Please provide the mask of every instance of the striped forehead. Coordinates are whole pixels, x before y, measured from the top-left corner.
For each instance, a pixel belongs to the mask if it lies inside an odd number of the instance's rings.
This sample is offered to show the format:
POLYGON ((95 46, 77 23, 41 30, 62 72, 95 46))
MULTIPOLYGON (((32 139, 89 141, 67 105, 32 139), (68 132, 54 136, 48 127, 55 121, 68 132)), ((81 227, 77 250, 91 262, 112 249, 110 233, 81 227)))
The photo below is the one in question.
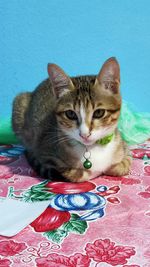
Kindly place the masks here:
POLYGON ((83 129, 83 132, 88 132, 91 124, 92 113, 91 115, 92 111, 91 109, 91 113, 89 109, 88 111, 83 104, 80 105, 80 109, 79 113, 80 111, 81 122, 80 126, 81 132, 83 129))
POLYGON ((80 107, 80 116, 81 118, 80 131, 82 134, 88 134, 89 132, 89 123, 88 125, 87 121, 88 123, 86 110, 83 104, 81 104, 80 107))
POLYGON ((80 111, 81 121, 82 123, 86 123, 87 117, 87 113, 85 108, 83 104, 81 103, 80 107, 80 111))

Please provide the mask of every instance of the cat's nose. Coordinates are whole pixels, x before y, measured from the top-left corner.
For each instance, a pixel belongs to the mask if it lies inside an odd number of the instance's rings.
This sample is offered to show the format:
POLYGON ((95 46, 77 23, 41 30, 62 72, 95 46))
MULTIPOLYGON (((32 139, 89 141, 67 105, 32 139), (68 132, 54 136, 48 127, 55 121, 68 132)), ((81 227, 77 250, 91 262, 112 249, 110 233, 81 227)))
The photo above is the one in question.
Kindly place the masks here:
POLYGON ((82 136, 82 139, 87 140, 88 138, 89 136, 90 138, 91 133, 82 133, 80 132, 79 134, 81 138, 82 136))

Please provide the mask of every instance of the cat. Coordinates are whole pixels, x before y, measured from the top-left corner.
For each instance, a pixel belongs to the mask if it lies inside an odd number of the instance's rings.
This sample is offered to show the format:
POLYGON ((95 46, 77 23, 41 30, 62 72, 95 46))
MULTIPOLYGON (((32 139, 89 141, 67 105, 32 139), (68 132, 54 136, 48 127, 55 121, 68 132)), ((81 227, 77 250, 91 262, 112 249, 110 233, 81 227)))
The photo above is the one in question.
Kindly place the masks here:
POLYGON ((13 103, 12 118, 12 126, 15 133, 25 147, 27 159, 35 171, 41 176, 48 179, 54 179, 76 182, 81 182, 103 175, 121 176, 129 173, 131 162, 131 158, 129 154, 127 144, 123 141, 117 128, 117 125, 120 113, 122 99, 120 92, 120 67, 116 58, 112 57, 105 61, 98 75, 89 75, 73 77, 70 78, 57 64, 48 64, 48 71, 49 77, 45 80, 32 92, 22 93, 15 98, 13 103), (89 169, 84 167, 85 159, 92 165, 89 169), (110 141, 103 144, 99 141, 107 140, 111 136, 110 141))

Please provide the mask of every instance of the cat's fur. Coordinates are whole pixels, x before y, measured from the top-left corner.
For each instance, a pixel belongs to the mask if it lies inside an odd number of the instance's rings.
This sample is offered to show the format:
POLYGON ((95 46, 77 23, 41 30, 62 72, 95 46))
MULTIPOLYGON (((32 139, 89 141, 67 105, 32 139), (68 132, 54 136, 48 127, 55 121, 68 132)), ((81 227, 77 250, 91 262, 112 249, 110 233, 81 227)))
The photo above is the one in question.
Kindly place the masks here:
POLYGON ((46 178, 60 179, 64 178, 73 182, 79 182, 90 179, 102 174, 118 176, 128 174, 131 162, 128 153, 127 146, 120 136, 117 126, 121 106, 120 83, 120 71, 118 61, 114 58, 109 58, 103 65, 97 76, 81 76, 70 78, 64 72, 61 68, 54 64, 48 64, 48 68, 49 78, 44 81, 32 92, 22 93, 15 98, 13 105, 12 124, 14 131, 23 144, 26 148, 26 154, 30 163, 38 173, 46 178), (83 167, 84 157, 84 153, 87 147, 92 164, 92 168, 88 170, 83 167), (114 132, 114 136, 111 142, 105 145, 96 144, 96 141, 114 132), (76 118, 68 118, 68 109, 76 112, 70 115, 76 118), (97 118, 97 113, 100 118, 97 118))

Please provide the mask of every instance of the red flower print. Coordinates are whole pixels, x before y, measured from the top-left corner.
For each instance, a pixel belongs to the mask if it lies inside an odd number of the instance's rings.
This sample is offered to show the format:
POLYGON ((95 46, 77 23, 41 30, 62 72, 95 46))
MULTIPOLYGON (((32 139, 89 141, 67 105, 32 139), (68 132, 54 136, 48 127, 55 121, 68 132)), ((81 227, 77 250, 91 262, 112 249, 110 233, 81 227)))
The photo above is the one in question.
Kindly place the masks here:
POLYGON ((148 186, 145 190, 145 191, 150 192, 150 186, 148 186))
POLYGON ((70 267, 89 267, 90 263, 90 259, 85 255, 78 253, 74 254, 73 256, 69 257, 63 255, 55 254, 57 253, 54 253, 50 254, 45 257, 40 258, 36 259, 37 267, 67 267, 65 266, 70 267))
POLYGON ((56 254, 54 253, 50 254, 49 253, 46 257, 38 258, 35 260, 37 265, 37 267, 62 267, 69 266, 69 258, 65 256, 56 254))
POLYGON ((103 176, 104 179, 111 181, 115 181, 119 182, 120 180, 121 184, 129 185, 140 184, 141 182, 141 180, 139 179, 130 178, 122 177, 108 176, 103 176))
POLYGON ((8 172, 6 169, 4 172, 0 172, 0 179, 8 179, 13 177, 15 173, 16 174, 21 174, 22 171, 20 167, 16 168, 12 168, 14 167, 10 168, 9 168, 8 172))
POLYGON ((123 177, 121 181, 121 184, 130 185, 140 184, 141 182, 141 180, 139 179, 127 178, 123 177))
POLYGON ((53 209, 55 208, 48 207, 40 216, 31 223, 31 225, 37 233, 38 232, 42 232, 51 231, 58 228, 59 227, 64 223, 68 221, 69 221, 70 217, 70 213, 67 211, 60 211, 53 209))
POLYGON ((150 198, 150 192, 140 192, 138 195, 144 198, 150 198))
POLYGON ((8 179, 14 176, 13 175, 12 173, 6 173, 8 172, 4 173, 1 172, 0 175, 0 179, 8 179))
POLYGON ((111 203, 115 204, 119 204, 120 202, 120 200, 116 197, 108 197, 107 200, 108 201, 111 203))
POLYGON ((83 267, 81 266, 88 267, 90 265, 90 261, 91 261, 88 256, 84 255, 83 255, 80 253, 76 253, 75 255, 70 257, 70 259, 71 267, 83 267))
POLYGON ((18 243, 11 240, 9 241, 1 241, 0 244, 0 255, 8 257, 6 256, 12 256, 16 254, 18 254, 24 250, 25 250, 27 246, 26 247, 25 243, 18 243))
POLYGON ((146 188, 144 192, 142 192, 138 193, 138 195, 146 199, 150 198, 150 186, 146 188))
POLYGON ((118 186, 113 186, 111 187, 106 190, 101 192, 101 191, 96 194, 98 195, 106 197, 109 196, 113 194, 117 194, 120 190, 120 187, 118 186))
POLYGON ((150 157, 150 150, 146 149, 140 149, 142 148, 138 149, 133 149, 132 152, 132 156, 135 158, 141 159, 146 155, 148 157, 150 157))
POLYGON ((123 246, 115 246, 115 243, 110 241, 110 239, 103 239, 105 240, 99 239, 94 242, 94 244, 89 243, 87 244, 85 249, 86 251, 88 256, 97 262, 103 262, 113 265, 111 266, 116 266, 120 264, 126 264, 128 259, 133 255, 135 255, 135 252, 133 247, 123 246))
POLYGON ((144 167, 145 175, 149 176, 150 174, 150 166, 149 165, 144 167))
POLYGON ((0 259, 0 266, 3 267, 10 267, 11 261, 7 259, 0 259))

